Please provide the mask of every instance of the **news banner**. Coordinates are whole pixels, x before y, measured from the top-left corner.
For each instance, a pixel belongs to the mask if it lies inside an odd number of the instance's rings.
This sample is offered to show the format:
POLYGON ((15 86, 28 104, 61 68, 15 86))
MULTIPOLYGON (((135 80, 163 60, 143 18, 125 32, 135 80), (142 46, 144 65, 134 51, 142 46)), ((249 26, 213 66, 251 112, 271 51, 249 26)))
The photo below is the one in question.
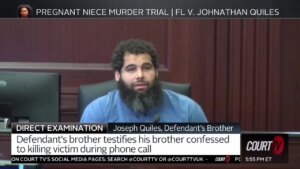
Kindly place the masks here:
POLYGON ((260 138, 256 135, 246 135, 241 139, 240 127, 238 123, 91 123, 87 124, 81 123, 12 123, 11 146, 11 162, 14 163, 239 163, 247 158, 241 159, 241 151, 249 157, 247 162, 285 162, 281 157, 282 153, 287 156, 287 136, 283 135, 272 135, 266 136, 260 138), (259 157, 257 151, 262 149, 266 153, 263 157, 259 157), (244 141, 244 146, 248 153, 241 150, 244 141))

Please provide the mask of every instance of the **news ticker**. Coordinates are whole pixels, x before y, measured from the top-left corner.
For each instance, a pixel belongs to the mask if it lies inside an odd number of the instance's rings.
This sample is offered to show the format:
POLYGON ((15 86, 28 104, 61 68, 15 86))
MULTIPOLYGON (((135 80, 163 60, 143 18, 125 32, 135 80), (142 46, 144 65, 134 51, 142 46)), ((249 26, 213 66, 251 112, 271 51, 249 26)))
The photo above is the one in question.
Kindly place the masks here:
POLYGON ((27 0, 26 2, 22 2, 14 0, 2 0, 1 5, 6 7, 5 10, 0 10, 0 17, 15 18, 18 16, 18 7, 25 4, 25 5, 30 6, 32 18, 229 18, 296 18, 300 16, 300 8, 296 0, 262 0, 258 1, 240 0, 227 0, 225 4, 223 0, 153 0, 149 1, 131 0, 84 0, 86 1, 78 0, 38 0, 27 0))
POLYGON ((122 156, 118 155, 112 156, 94 156, 96 155, 82 156, 77 155, 71 156, 24 156, 18 155, 20 156, 14 156, 12 163, 240 163, 241 157, 239 156, 228 155, 224 156, 217 156, 201 155, 187 156, 173 155, 153 156, 155 155, 149 156, 128 155, 126 156, 122 155, 122 156))
POLYGON ((123 163, 175 163, 179 162, 194 163, 229 163, 252 162, 263 162, 268 163, 277 162, 287 162, 288 158, 288 136, 283 134, 240 134, 240 127, 238 123, 91 123, 87 124, 81 123, 12 123, 11 146, 11 159, 12 163, 52 163, 89 162, 110 163, 114 162, 123 163))

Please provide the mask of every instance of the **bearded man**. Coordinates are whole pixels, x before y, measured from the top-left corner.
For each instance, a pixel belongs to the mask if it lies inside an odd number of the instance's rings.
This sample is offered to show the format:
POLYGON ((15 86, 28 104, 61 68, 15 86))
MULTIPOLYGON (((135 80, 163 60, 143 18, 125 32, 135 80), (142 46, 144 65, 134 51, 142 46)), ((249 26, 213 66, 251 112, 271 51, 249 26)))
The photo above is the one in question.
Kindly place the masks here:
POLYGON ((112 91, 107 94, 96 99, 86 107, 80 122, 152 122, 156 121, 163 122, 207 122, 207 119, 201 107, 194 101, 190 98, 167 89, 162 89, 158 77, 158 55, 156 50, 153 45, 149 42, 137 39, 130 39, 132 40, 123 41, 118 44, 113 53, 111 66, 114 72, 115 79, 118 85, 117 89, 112 91))

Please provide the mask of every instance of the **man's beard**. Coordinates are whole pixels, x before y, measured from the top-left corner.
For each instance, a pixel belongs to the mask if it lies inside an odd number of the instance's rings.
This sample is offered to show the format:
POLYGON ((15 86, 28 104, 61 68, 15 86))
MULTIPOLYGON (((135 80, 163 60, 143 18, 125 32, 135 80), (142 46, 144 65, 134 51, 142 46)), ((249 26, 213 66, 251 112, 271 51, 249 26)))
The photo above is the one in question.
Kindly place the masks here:
POLYGON ((156 77, 153 82, 152 86, 148 85, 150 84, 144 81, 140 81, 140 82, 147 83, 148 87, 145 91, 141 92, 135 91, 133 85, 130 86, 130 87, 126 85, 124 81, 121 78, 118 83, 118 87, 120 91, 120 96, 127 106, 135 112, 143 113, 147 113, 150 110, 157 106, 159 106, 162 96, 162 91, 160 82, 157 77, 156 77))

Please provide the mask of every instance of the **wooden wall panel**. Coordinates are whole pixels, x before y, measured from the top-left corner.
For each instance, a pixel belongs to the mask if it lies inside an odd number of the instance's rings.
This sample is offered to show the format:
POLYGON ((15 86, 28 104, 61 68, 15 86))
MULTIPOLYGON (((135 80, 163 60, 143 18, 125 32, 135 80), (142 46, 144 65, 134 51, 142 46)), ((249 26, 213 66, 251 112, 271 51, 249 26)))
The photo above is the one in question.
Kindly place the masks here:
POLYGON ((254 27, 254 20, 247 20, 243 21, 243 28, 242 32, 243 36, 242 43, 242 52, 241 59, 242 57, 241 66, 241 71, 242 75, 241 84, 241 113, 242 119, 241 117, 241 122, 244 126, 243 127, 247 126, 248 129, 252 129, 254 124, 253 113, 254 109, 253 104, 253 97, 254 99, 253 90, 254 86, 253 85, 254 79, 253 74, 254 70, 253 65, 254 67, 254 34, 255 36, 254 27))
POLYGON ((229 113, 228 119, 229 119, 234 122, 240 122, 242 117, 241 112, 241 89, 242 80, 241 66, 242 57, 241 59, 242 49, 241 50, 242 42, 242 20, 230 20, 229 29, 229 43, 230 45, 228 55, 228 61, 229 59, 228 66, 228 74, 230 75, 228 78, 228 115, 229 113))
POLYGON ((218 20, 216 21, 215 46, 215 57, 214 55, 215 60, 214 67, 215 71, 214 80, 214 93, 215 97, 214 104, 214 117, 213 121, 220 122, 224 121, 228 121, 227 115, 228 116, 227 110, 228 112, 228 76, 229 78, 228 69, 229 61, 228 57, 229 45, 229 33, 228 35, 229 29, 229 24, 228 20, 218 20))
POLYGON ((112 79, 113 75, 109 65, 110 56, 116 44, 121 40, 131 38, 139 38, 151 41, 157 48, 160 55, 161 66, 159 75, 161 79, 176 82, 188 82, 192 84, 192 98, 202 106, 211 122, 229 121, 240 122, 243 130, 300 130, 300 125, 299 80, 299 58, 300 20, 261 20, 249 19, 245 20, 237 19, 227 20, 201 19, 178 19, 174 20, 160 19, 141 20, 137 19, 125 20, 117 19, 113 20, 97 19, 57 19, 45 20, 41 19, 23 20, 8 19, 0 21, 0 70, 50 71, 61 73, 62 80, 61 107, 61 121, 74 121, 78 120, 77 107, 77 93, 79 85, 99 82, 112 79))
POLYGON ((115 19, 111 20, 107 19, 52 19, 44 20, 46 19, 23 20, 10 19, 8 20, 1 20, 0 25, 0 38, 1 36, 0 47, 2 61, 15 62, 27 61, 28 62, 46 62, 79 63, 105 63, 109 62, 112 51, 119 41, 130 38, 142 38, 156 44, 161 55, 161 62, 164 63, 166 35, 166 22, 163 20, 127 20, 115 19))
POLYGON ((269 48, 268 47, 268 21, 264 20, 257 20, 255 23, 255 43, 254 66, 254 78, 255 76, 254 83, 254 102, 253 121, 255 121, 255 125, 253 127, 254 131, 255 130, 262 128, 266 128, 267 112, 267 96, 268 72, 268 65, 267 60, 269 48))
POLYGON ((281 83, 280 90, 281 103, 280 112, 280 128, 287 130, 292 130, 296 128, 299 130, 300 126, 299 120, 300 118, 300 75, 300 59, 299 54, 300 34, 299 32, 300 28, 300 24, 299 20, 284 20, 282 26, 282 49, 280 61, 281 69, 280 79, 281 83))
POLYGON ((280 66, 281 48, 281 32, 280 34, 281 28, 281 20, 270 20, 269 35, 269 46, 268 61, 269 65, 268 70, 269 74, 268 78, 269 82, 268 87, 268 118, 266 124, 267 122, 268 126, 267 129, 276 130, 280 130, 280 113, 281 115, 280 108, 281 101, 280 92, 280 66))

